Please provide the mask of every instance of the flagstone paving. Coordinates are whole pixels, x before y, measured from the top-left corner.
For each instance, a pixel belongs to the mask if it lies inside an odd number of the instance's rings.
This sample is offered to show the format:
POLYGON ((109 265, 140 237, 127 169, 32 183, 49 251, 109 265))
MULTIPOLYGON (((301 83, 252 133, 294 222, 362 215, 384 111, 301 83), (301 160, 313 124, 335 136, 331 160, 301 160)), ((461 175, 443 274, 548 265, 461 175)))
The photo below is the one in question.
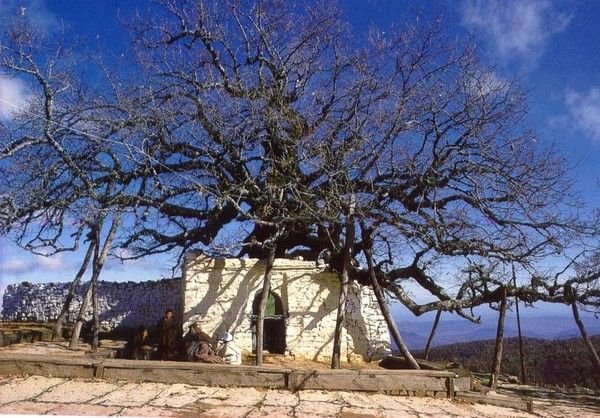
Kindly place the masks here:
POLYGON ((111 416, 215 417, 272 418, 279 417, 337 417, 341 418, 428 417, 464 416, 469 417, 531 417, 535 416, 558 417, 600 417, 600 407, 592 403, 583 404, 565 399, 556 400, 534 398, 535 415, 512 409, 486 405, 474 405, 442 399, 394 396, 382 394, 343 392, 303 391, 296 393, 279 390, 261 390, 253 388, 223 388, 174 384, 113 382, 97 380, 49 378, 38 376, 8 378, 0 376, 0 414, 66 415, 111 416))

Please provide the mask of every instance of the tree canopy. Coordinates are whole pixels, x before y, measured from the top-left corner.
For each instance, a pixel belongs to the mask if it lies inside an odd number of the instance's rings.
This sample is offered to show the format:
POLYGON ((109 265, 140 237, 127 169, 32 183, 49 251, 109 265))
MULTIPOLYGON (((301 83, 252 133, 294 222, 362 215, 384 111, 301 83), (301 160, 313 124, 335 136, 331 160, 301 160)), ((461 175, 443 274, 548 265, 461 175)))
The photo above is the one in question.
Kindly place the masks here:
POLYGON ((78 67, 80 57, 62 34, 50 36, 31 27, 26 16, 15 16, 12 28, 0 37, 0 72, 29 81, 33 96, 0 133, 1 225, 25 248, 63 250, 76 246, 99 219, 119 212, 124 217, 114 245, 128 251, 119 253, 133 258, 194 248, 210 253, 265 258, 272 247, 276 257, 301 256, 308 260, 324 260, 334 269, 366 285, 371 279, 366 256, 371 253, 376 281, 416 314, 438 309, 462 312, 463 308, 499 301, 506 280, 490 273, 514 263, 529 271, 531 280, 507 292, 529 302, 541 300, 566 302, 562 290, 573 284, 590 285, 578 301, 598 307, 596 266, 583 278, 580 268, 568 284, 535 270, 535 263, 545 257, 569 254, 573 245, 595 231, 595 222, 581 217, 564 158, 523 123, 527 102, 517 80, 501 79, 468 41, 451 37, 439 21, 407 25, 387 31, 374 29, 363 35, 351 32, 337 6, 315 2, 247 1, 162 1, 124 23, 131 37, 131 53, 124 57, 90 51, 91 62, 78 67), (433 267, 452 265, 459 285, 454 293, 431 272, 433 267), (410 280, 432 295, 433 302, 420 306, 403 287, 410 280))

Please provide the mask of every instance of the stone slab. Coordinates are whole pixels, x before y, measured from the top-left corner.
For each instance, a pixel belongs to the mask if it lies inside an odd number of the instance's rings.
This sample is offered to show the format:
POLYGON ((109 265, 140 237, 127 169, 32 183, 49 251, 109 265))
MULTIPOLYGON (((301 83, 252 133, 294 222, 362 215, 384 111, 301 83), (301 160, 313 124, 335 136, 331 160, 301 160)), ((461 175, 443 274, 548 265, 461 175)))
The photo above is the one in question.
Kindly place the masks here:
POLYGON ((265 396, 263 403, 265 405, 274 405, 287 406, 294 407, 298 405, 299 401, 298 395, 294 393, 289 392, 275 391, 268 391, 265 396))
POLYGON ((484 394, 473 392, 460 392, 456 394, 457 398, 468 402, 491 405, 509 408, 513 408, 533 413, 533 402, 528 399, 521 399, 513 397, 501 396, 495 396, 491 394, 484 394))
POLYGON ((195 415, 191 412, 174 410, 149 406, 146 406, 139 407, 130 407, 124 408, 116 415, 118 416, 148 417, 191 417, 195 415))
POLYGON ((60 404, 47 411, 47 414, 55 415, 76 416, 108 416, 113 415, 123 409, 117 406, 108 406, 85 404, 68 404, 60 404))
POLYGON ((265 405, 254 411, 249 414, 246 418, 271 418, 290 417, 294 417, 294 408, 287 406, 279 406, 265 405))
POLYGON ((140 407, 148 403, 159 395, 162 391, 166 389, 165 385, 142 383, 143 384, 127 383, 121 387, 116 391, 110 393, 103 397, 95 399, 92 403, 96 404, 100 404, 108 406, 137 407, 140 407))
POLYGON ((90 382, 72 381, 68 381, 55 387, 53 387, 36 398, 37 401, 48 402, 77 403, 85 403, 97 398, 102 397, 118 389, 117 385, 111 383, 98 381, 90 382))
POLYGON ((43 415, 58 405, 50 403, 40 403, 28 401, 22 401, 20 402, 16 402, 6 405, 0 405, 0 415, 11 415, 15 414, 24 415, 22 414, 31 415, 43 415))
POLYGON ((192 386, 184 384, 171 384, 155 398, 149 404, 153 406, 176 408, 182 408, 195 403, 201 400, 211 396, 219 390, 219 388, 200 386, 192 386))
POLYGON ((341 412, 343 405, 334 403, 324 402, 301 402, 295 409, 295 417, 310 416, 334 416, 341 412))
POLYGON ((0 404, 7 404, 13 402, 26 400, 35 398, 52 387, 63 383, 63 380, 56 378, 47 378, 39 376, 32 376, 25 379, 17 379, 7 384, 0 386, 0 404))

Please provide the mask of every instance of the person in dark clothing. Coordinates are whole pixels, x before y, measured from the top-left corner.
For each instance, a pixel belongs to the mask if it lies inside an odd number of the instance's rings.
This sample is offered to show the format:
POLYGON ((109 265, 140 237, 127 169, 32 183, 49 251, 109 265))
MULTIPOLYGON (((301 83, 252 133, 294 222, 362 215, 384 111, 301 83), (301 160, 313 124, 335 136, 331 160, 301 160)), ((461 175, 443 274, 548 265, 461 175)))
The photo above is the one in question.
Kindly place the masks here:
POLYGON ((158 343, 158 358, 161 360, 170 360, 174 359, 176 349, 179 330, 174 318, 174 313, 172 309, 167 309, 163 317, 158 321, 156 330, 158 343))
POLYGON ((186 349, 186 361, 198 361, 206 363, 223 363, 223 359, 215 353, 211 345, 211 340, 210 336, 202 331, 199 323, 197 322, 190 326, 188 331, 184 338, 186 349))
POLYGON ((131 345, 132 353, 131 357, 136 360, 149 360, 152 352, 152 347, 149 340, 149 335, 147 327, 143 326, 140 326, 133 340, 131 345))

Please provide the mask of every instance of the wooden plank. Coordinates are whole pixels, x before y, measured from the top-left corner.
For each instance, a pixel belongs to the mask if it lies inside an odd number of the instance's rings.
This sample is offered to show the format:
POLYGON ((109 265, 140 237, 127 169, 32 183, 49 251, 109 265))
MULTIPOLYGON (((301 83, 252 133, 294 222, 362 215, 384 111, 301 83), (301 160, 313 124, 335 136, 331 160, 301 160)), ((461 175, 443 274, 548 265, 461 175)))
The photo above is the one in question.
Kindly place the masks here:
POLYGON ((90 378, 94 377, 94 369, 91 364, 60 364, 49 362, 44 362, 23 360, 7 361, 2 360, 0 363, 0 375, 22 375, 22 374, 72 378, 90 378))
POLYGON ((532 400, 527 398, 505 397, 496 396, 474 392, 456 392, 456 398, 462 400, 473 403, 480 403, 509 408, 517 409, 533 413, 533 404, 532 400))
POLYGON ((455 397, 455 379, 453 378, 446 378, 447 393, 447 397, 451 399, 454 399, 455 397))
POLYGON ((141 382, 182 383, 195 385, 218 386, 259 387, 285 389, 286 385, 286 377, 287 373, 279 371, 260 371, 238 370, 224 367, 217 369, 210 367, 197 368, 193 367, 150 367, 146 368, 130 367, 120 367, 103 363, 105 379, 109 379, 141 382))
POLYGON ((242 372, 283 373, 288 373, 292 369, 277 367, 237 365, 214 364, 195 362, 167 361, 135 360, 119 359, 106 359, 101 362, 106 367, 128 369, 146 369, 150 368, 157 369, 173 369, 206 370, 213 370, 219 372, 226 370, 232 370, 238 372, 242 372))
POLYGON ((319 370, 308 371, 296 370, 291 373, 290 380, 294 382, 294 390, 310 389, 315 390, 372 391, 438 391, 447 392, 447 386, 446 382, 449 376, 439 376, 415 375, 407 376, 400 374, 393 375, 365 372, 335 373, 329 373, 319 370))
MULTIPOLYGON (((409 377, 414 376, 439 377, 443 378, 448 377, 454 377, 457 375, 451 371, 423 370, 397 370, 375 369, 319 369, 315 371, 322 375, 339 375, 344 376, 353 373, 384 376, 404 376, 409 377)), ((296 370, 306 370, 304 369, 293 369, 296 370)))
POLYGON ((41 362, 59 365, 80 365, 91 366, 95 361, 89 358, 76 356, 62 355, 49 355, 33 354, 13 352, 7 351, 9 352, 0 352, 0 362, 9 362, 13 361, 30 362, 41 362))

